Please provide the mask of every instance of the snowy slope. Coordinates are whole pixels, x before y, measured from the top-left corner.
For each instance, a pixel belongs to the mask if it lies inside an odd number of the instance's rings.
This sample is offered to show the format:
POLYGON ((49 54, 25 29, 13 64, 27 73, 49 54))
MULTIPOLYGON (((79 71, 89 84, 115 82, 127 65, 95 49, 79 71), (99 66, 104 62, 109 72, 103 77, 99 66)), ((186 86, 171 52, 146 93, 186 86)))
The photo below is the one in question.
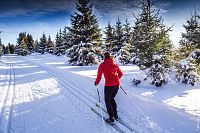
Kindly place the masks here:
MULTIPOLYGON (((33 133, 64 133, 68 132, 73 133, 91 133, 117 132, 114 128, 104 123, 96 114, 92 112, 90 107, 95 107, 94 103, 98 103, 98 98, 94 82, 98 66, 86 66, 88 67, 71 66, 67 63, 67 59, 64 57, 58 57, 50 55, 32 55, 25 57, 12 55, 8 56, 3 56, 0 60, 0 89, 2 90, 0 93, 0 107, 1 111, 0 124, 0 128, 2 132, 33 133)), ((126 90, 128 95, 126 95, 120 90, 116 98, 117 99, 119 116, 130 126, 141 133, 196 133, 200 132, 198 119, 200 107, 198 103, 200 99, 196 96, 199 92, 199 85, 192 88, 189 86, 184 86, 171 80, 169 84, 161 88, 156 88, 146 83, 140 85, 136 87, 132 85, 130 79, 135 76, 142 79, 143 75, 136 66, 120 66, 124 73, 122 81, 122 87, 126 90), (180 106, 185 109, 184 110, 176 108, 180 106), (190 100, 191 104, 186 100, 190 100)), ((98 87, 100 94, 102 107, 105 108, 103 96, 103 79, 98 87)), ((130 131, 124 128, 125 133, 130 131)))

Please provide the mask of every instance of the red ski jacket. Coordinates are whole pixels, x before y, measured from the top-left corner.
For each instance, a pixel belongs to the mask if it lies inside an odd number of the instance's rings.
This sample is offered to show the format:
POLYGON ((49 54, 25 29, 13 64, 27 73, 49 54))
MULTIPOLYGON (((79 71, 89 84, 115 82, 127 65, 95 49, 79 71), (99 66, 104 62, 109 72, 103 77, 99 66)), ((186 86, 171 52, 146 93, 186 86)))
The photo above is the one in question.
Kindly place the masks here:
POLYGON ((104 62, 99 65, 96 81, 95 80, 96 85, 98 85, 101 79, 102 75, 103 74, 104 74, 105 82, 105 86, 115 86, 120 85, 120 78, 121 78, 123 74, 121 70, 117 64, 115 64, 113 59, 112 58, 108 58, 104 60, 104 62))

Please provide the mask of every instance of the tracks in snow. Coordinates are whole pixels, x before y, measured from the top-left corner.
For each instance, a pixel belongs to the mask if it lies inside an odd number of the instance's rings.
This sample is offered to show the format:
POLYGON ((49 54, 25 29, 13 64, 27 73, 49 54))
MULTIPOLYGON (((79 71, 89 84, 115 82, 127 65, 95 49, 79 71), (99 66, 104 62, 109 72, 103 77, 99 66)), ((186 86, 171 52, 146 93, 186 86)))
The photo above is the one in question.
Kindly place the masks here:
POLYGON ((15 94, 15 71, 13 66, 14 65, 10 63, 9 66, 9 78, 7 79, 8 81, 7 89, 4 91, 6 91, 3 99, 4 99, 1 107, 0 118, 0 133, 10 133, 11 129, 11 122, 13 109, 13 105, 15 94))
MULTIPOLYGON (((78 90, 77 88, 81 87, 79 86, 78 86, 74 83, 71 82, 67 80, 64 80, 60 75, 50 72, 50 69, 48 70, 49 69, 43 66, 39 65, 42 69, 44 69, 47 73, 51 77, 58 79, 59 84, 65 89, 72 94, 78 99, 90 108, 92 109, 93 108, 97 108, 95 109, 100 111, 102 110, 104 115, 108 115, 107 114, 104 108, 97 107, 96 104, 98 102, 95 102, 94 98, 95 97, 88 94, 86 94, 86 89, 85 92, 78 90), (49 71, 46 71, 47 70, 49 71)), ((140 132, 135 130, 129 126, 123 124, 123 123, 116 121, 117 126, 118 126, 124 130, 124 132, 129 132, 138 133, 140 132)), ((85 89, 80 89, 83 90, 85 89)), ((49 113, 51 113, 50 111, 49 113)))

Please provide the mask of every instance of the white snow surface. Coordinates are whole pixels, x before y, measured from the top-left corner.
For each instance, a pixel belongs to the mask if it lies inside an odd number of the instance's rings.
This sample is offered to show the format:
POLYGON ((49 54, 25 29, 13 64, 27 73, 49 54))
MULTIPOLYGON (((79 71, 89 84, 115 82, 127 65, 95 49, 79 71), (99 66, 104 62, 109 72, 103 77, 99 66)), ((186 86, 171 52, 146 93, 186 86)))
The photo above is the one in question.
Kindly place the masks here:
MULTIPOLYGON (((113 133, 117 132, 114 128, 107 124, 97 115, 91 111, 91 107, 96 107, 90 100, 91 100, 105 108, 103 89, 104 89, 104 80, 103 78, 98 88, 100 92, 101 102, 98 102, 97 88, 94 85, 98 66, 72 66, 68 64, 66 57, 62 56, 59 57, 48 54, 44 55, 34 54, 25 57, 14 55, 1 56, 0 61, 0 133, 85 133, 113 133)), ((172 74, 168 84, 158 88, 150 84, 146 81, 136 86, 133 85, 131 80, 134 78, 142 80, 145 78, 145 74, 136 66, 130 65, 123 66, 119 65, 124 74, 121 80, 121 86, 127 93, 127 95, 120 89, 116 97, 116 101, 118 106, 118 113, 120 118, 125 121, 128 125, 139 133, 200 133, 200 86, 198 83, 194 86, 187 85, 176 82, 172 74)), ((124 127, 121 128, 126 132, 132 132, 124 127)), ((107 117, 107 114, 103 114, 107 117)))

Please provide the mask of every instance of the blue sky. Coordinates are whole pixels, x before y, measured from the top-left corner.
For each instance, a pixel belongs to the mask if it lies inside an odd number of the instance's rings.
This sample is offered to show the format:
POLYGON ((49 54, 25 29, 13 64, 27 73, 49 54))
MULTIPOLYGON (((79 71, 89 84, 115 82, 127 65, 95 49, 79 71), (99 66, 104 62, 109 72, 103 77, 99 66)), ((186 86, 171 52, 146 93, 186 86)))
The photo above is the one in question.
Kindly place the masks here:
MULTIPOLYGON (((47 35, 51 35, 53 40, 55 38, 56 32, 62 29, 66 26, 70 26, 70 15, 74 14, 75 8, 75 0, 0 0, 0 30, 4 31, 0 35, 3 43, 6 44, 10 42, 16 44, 16 39, 19 33, 25 31, 33 35, 34 39, 39 39, 44 32, 47 35)), ((161 9, 161 15, 164 19, 164 23, 168 26, 174 25, 173 30, 170 34, 171 39, 176 45, 180 38, 181 32, 184 32, 184 28, 182 26, 190 16, 193 11, 195 5, 196 9, 200 9, 200 0, 155 0, 155 7, 161 9)), ((100 27, 103 28, 110 21, 113 25, 119 16, 123 22, 127 17, 133 26, 134 22, 133 12, 137 14, 138 10, 138 0, 92 0, 94 7, 94 11, 99 21, 100 27)))

